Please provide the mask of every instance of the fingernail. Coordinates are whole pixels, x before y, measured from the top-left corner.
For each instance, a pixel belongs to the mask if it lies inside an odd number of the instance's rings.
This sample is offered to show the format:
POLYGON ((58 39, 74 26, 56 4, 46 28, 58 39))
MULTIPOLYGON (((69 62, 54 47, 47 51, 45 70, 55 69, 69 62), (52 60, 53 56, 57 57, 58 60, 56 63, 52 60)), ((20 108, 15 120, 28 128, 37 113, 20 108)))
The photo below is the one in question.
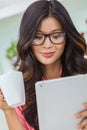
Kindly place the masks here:
POLYGON ((84 103, 83 106, 86 107, 87 107, 87 103, 84 103))
POLYGON ((77 125, 77 129, 79 130, 83 130, 81 128, 81 125, 77 125))
POLYGON ((77 124, 77 129, 80 130, 80 126, 78 125, 77 124))
POLYGON ((80 114, 76 114, 75 116, 76 118, 80 118, 80 114))

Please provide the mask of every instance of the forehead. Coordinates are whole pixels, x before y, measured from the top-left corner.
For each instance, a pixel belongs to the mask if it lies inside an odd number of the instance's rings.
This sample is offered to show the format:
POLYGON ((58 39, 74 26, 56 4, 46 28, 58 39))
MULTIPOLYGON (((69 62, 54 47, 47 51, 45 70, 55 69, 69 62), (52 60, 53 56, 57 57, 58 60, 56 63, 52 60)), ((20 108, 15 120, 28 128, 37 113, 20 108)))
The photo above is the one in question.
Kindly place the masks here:
POLYGON ((44 19, 41 21, 39 28, 38 26, 38 30, 40 30, 40 31, 48 33, 52 31, 57 29, 62 30, 63 29, 61 24, 56 18, 52 17, 48 17, 44 19))

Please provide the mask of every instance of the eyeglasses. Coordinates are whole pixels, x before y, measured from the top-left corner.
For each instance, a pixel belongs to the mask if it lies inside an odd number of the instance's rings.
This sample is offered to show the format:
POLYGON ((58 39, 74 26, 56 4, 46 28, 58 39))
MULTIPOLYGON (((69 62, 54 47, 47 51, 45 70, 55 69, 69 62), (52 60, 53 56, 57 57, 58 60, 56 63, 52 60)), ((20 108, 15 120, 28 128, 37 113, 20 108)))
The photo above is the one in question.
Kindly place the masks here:
POLYGON ((46 34, 39 34, 41 33, 36 34, 32 43, 32 45, 38 46, 39 45, 43 44, 45 41, 47 37, 48 37, 51 42, 51 43, 56 44, 60 44, 64 42, 65 38, 65 32, 52 32, 54 33, 46 34))

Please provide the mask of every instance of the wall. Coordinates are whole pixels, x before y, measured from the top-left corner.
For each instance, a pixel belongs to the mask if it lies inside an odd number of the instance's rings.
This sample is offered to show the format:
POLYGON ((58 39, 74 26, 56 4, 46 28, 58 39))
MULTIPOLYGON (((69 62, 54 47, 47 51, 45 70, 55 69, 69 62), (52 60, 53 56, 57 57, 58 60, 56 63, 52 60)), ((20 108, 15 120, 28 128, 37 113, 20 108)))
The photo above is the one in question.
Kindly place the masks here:
POLYGON ((71 16, 72 19, 75 25, 79 32, 85 32, 85 37, 87 42, 87 23, 85 22, 87 19, 87 0, 63 0, 62 2, 63 4, 66 8, 71 16))
POLYGON ((82 9, 84 10, 81 10, 78 12, 72 14, 72 18, 74 23, 75 23, 75 25, 77 28, 79 32, 85 32, 85 38, 87 42, 87 25, 85 21, 87 20, 87 9, 82 9))
POLYGON ((6 57, 6 50, 10 45, 12 41, 13 40, 17 39, 18 35, 19 26, 21 18, 22 15, 20 13, 19 15, 13 16, 6 19, 0 20, 0 74, 4 73, 8 71, 9 71, 10 68, 12 68, 11 63, 6 57))

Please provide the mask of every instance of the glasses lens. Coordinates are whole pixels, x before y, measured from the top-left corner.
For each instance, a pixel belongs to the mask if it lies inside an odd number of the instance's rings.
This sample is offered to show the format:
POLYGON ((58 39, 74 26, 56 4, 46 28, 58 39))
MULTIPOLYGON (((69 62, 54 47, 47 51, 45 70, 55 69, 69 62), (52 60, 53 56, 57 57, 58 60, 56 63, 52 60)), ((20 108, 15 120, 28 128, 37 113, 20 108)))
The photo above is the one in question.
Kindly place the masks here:
POLYGON ((47 34, 36 34, 35 36, 32 44, 35 45, 39 45, 44 43, 46 37, 49 37, 51 42, 55 44, 63 43, 65 39, 65 33, 63 32, 53 32, 55 33, 47 34))
POLYGON ((52 33, 50 36, 51 41, 56 44, 61 43, 65 40, 65 33, 63 32, 54 32, 56 33, 52 33))
POLYGON ((33 43, 31 44, 35 45, 39 45, 43 43, 44 39, 44 35, 38 34, 34 37, 33 43))

